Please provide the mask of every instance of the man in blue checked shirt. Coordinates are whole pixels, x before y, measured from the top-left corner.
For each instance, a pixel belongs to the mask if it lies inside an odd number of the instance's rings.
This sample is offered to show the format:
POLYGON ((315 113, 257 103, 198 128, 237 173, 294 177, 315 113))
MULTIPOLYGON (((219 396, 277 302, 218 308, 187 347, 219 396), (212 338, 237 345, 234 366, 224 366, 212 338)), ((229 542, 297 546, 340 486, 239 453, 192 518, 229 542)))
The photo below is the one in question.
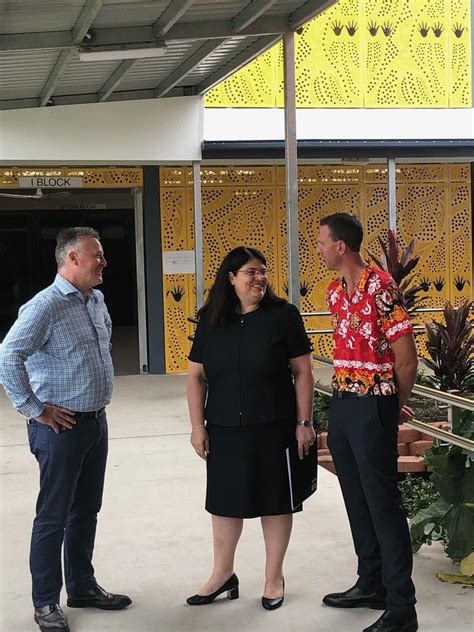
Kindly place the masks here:
POLYGON ((101 292, 92 288, 102 283, 102 274, 106 264, 98 233, 88 226, 64 229, 58 236, 55 254, 59 269, 54 282, 21 307, 18 318, 0 346, 0 379, 15 408, 28 419, 27 428, 30 448, 40 465, 40 488, 32 534, 30 560, 33 588, 34 618, 42 631, 69 631, 68 622, 59 604, 62 582, 61 549, 64 540, 64 571, 69 607, 93 607, 109 610, 122 609, 132 603, 128 596, 105 592, 96 582, 92 560, 98 512, 101 506, 107 455, 108 434, 105 407, 110 401, 113 385, 113 369, 110 351, 112 323, 101 292))

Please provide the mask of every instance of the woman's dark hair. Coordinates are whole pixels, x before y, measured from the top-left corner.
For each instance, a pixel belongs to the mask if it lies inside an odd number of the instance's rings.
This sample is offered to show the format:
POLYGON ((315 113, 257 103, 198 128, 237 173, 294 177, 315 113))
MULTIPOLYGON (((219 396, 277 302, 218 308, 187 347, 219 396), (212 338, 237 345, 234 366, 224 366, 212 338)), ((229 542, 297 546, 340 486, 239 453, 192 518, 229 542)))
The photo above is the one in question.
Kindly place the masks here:
POLYGON ((347 213, 335 213, 321 219, 320 226, 328 226, 333 240, 337 241, 338 240, 342 241, 354 252, 359 252, 363 237, 363 229, 360 221, 354 216, 347 213))
MULTIPOLYGON (((224 258, 217 272, 215 280, 210 290, 206 301, 204 305, 198 312, 198 317, 205 312, 209 312, 212 325, 223 325, 228 323, 236 317, 236 309, 239 304, 239 299, 229 279, 229 272, 235 273, 245 264, 252 259, 256 259, 266 266, 266 260, 263 254, 257 249, 243 246, 239 246, 230 251, 224 258)), ((287 302, 276 295, 268 283, 264 296, 260 302, 260 307, 265 308, 277 304, 287 302)))

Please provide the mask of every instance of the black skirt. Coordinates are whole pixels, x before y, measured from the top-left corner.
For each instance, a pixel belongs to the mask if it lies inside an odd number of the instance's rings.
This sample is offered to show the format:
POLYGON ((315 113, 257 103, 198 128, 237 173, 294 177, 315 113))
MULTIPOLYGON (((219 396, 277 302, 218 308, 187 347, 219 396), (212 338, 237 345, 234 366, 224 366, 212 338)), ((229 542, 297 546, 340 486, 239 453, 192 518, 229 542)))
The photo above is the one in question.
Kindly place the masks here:
POLYGON ((222 426, 211 424, 207 425, 210 452, 207 461, 207 481, 206 510, 211 514, 224 517, 247 518, 295 513, 302 510, 302 505, 295 510, 291 508, 288 470, 286 456, 286 449, 291 442, 296 443, 295 434, 295 425, 290 423, 266 423, 241 426, 222 426))

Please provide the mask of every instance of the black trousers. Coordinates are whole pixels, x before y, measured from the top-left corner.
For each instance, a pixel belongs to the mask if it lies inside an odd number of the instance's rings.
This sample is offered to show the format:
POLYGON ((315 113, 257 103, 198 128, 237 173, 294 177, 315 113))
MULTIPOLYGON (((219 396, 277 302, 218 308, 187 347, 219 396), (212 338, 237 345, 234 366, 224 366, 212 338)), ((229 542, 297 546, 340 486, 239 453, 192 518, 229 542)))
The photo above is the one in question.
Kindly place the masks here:
POLYGON ((30 565, 33 587, 32 595, 34 607, 58 603, 62 586, 61 551, 64 540, 64 570, 67 593, 71 595, 83 595, 96 584, 92 562, 98 512, 101 506, 107 456, 108 438, 106 413, 95 419, 87 419, 77 422, 73 429, 56 434, 50 427, 32 420, 28 424, 28 435, 30 448, 39 463, 40 471, 40 487, 33 526, 30 554, 30 565))
POLYGON ((350 399, 333 398, 329 421, 328 442, 342 490, 358 561, 358 587, 367 592, 375 591, 386 595, 387 608, 397 613, 406 613, 416 602, 414 585, 411 578, 412 566, 412 553, 407 520, 401 505, 401 497, 397 482, 397 442, 399 410, 397 396, 393 395, 350 399))

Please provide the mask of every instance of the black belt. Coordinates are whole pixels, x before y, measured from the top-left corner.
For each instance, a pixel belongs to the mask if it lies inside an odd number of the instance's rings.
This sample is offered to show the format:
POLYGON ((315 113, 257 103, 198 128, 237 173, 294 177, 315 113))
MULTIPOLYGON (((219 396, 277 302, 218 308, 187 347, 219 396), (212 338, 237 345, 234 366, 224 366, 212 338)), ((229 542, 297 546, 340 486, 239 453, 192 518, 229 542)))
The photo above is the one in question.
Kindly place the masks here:
POLYGON ((96 419, 100 417, 105 411, 105 406, 95 411, 75 412, 73 413, 74 419, 77 421, 83 421, 91 419, 96 419))
POLYGON ((365 393, 361 394, 355 392, 351 392, 346 390, 333 390, 333 397, 339 399, 356 399, 372 397, 374 395, 365 393))

